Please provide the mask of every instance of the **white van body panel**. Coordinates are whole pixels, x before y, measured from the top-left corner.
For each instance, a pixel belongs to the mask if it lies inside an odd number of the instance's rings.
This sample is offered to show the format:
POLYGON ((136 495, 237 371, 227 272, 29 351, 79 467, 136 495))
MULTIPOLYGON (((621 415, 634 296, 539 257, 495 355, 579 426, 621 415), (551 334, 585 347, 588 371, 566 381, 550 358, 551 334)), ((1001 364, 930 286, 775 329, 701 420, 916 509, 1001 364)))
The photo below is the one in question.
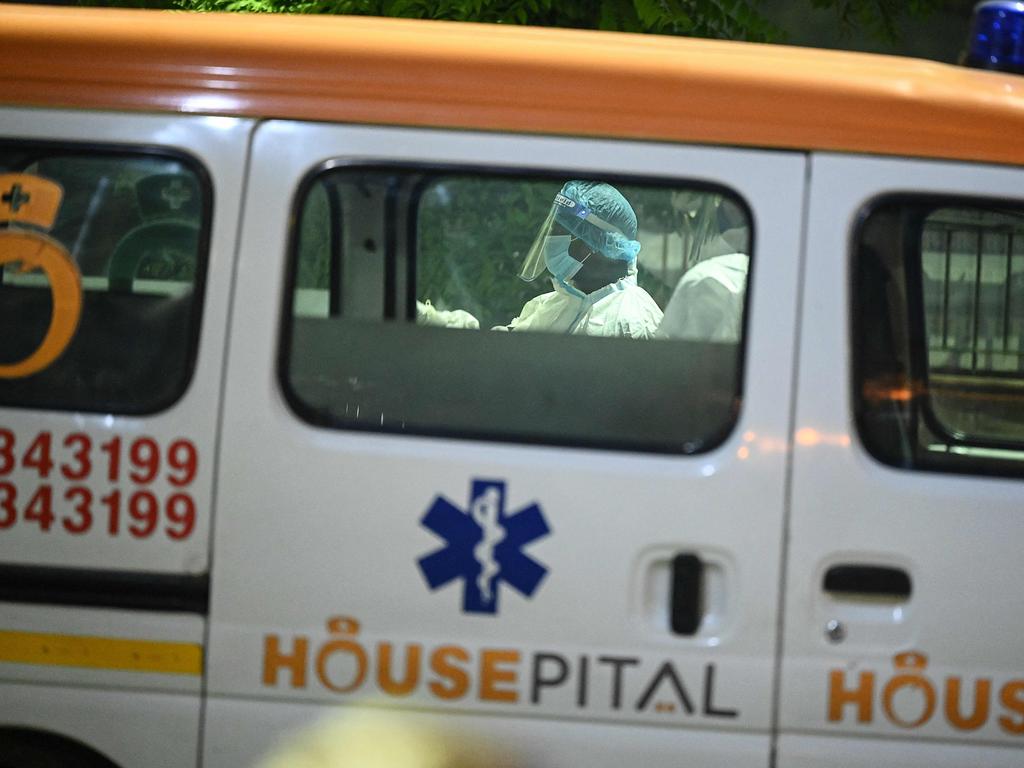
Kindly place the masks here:
POLYGON ((196 766, 200 729, 200 708, 197 696, 163 692, 127 691, 114 688, 79 687, 72 685, 40 685, 5 682, 0 716, 6 726, 55 733, 89 746, 119 766, 143 766, 147 768, 183 768, 196 766))
MULTIPOLYGON (((729 768, 734 765, 767 766, 767 737, 727 731, 709 732, 633 724, 627 728, 590 723, 566 723, 558 719, 524 718, 509 716, 483 718, 448 712, 439 727, 436 716, 419 712, 403 712, 402 725, 438 729, 444 734, 463 735, 473 734, 504 761, 499 764, 551 768, 596 765, 668 765, 666 755, 675 755, 674 763, 709 768, 729 768)), ((203 766, 253 766, 275 750, 294 743, 296 732, 308 733, 311 723, 321 722, 326 726, 342 724, 359 715, 360 707, 338 706, 331 708, 309 704, 256 701, 211 697, 206 720, 203 766)))
POLYGON ((845 768, 929 768, 933 766, 984 766, 988 768, 1018 768, 1021 764, 1020 748, 955 744, 938 742, 895 745, 879 740, 854 737, 796 736, 785 734, 780 737, 780 753, 779 768, 817 768, 830 765, 841 765, 845 768))
POLYGON ((1010 765, 1004 752, 934 748, 917 752, 926 742, 1020 745, 1024 720, 1024 593, 1020 589, 1020 545, 1024 538, 1024 494, 1019 480, 899 469, 882 464, 865 451, 854 424, 850 340, 852 253, 857 222, 876 197, 897 193, 1020 200, 1024 170, 963 164, 814 154, 804 287, 787 574, 780 722, 780 766, 810 765, 801 755, 812 755, 815 765, 1010 765), (828 568, 845 562, 898 567, 911 576, 912 594, 903 602, 842 599, 823 591, 823 575, 828 568), (855 702, 840 703, 840 717, 829 720, 830 672, 842 677, 845 691, 868 690, 867 719, 861 722, 855 702), (965 719, 974 711, 976 684, 988 680, 989 695, 978 698, 984 720, 971 729, 955 727, 950 720, 950 684, 961 688, 959 711, 965 719), (911 651, 924 655, 924 668, 896 669, 895 655, 911 651), (841 623, 846 638, 836 643, 826 638, 826 625, 833 620, 841 623), (934 707, 929 715, 927 687, 934 693, 934 707))
MULTIPOLYGON (((5 564, 194 575, 208 572, 208 545, 215 473, 215 449, 229 297, 249 133, 255 121, 235 118, 135 115, 5 108, 0 111, 0 134, 5 137, 109 147, 177 149, 197 159, 211 177, 214 205, 201 330, 193 379, 180 400, 167 410, 142 418, 0 407, 0 424, 14 432, 22 450, 41 430, 51 431, 59 465, 62 437, 75 432, 91 436, 95 465, 86 483, 96 498, 111 488, 94 453, 101 443, 119 434, 125 446, 136 436, 151 436, 163 449, 176 438, 191 439, 199 453, 198 471, 188 490, 197 505, 194 532, 184 541, 172 542, 158 534, 146 539, 108 535, 101 519, 84 535, 73 536, 60 529, 61 499, 69 483, 57 470, 45 481, 53 485, 57 523, 49 533, 20 522, 0 535, 0 560, 5 564)), ((0 679, 6 680, 0 700, 0 722, 13 726, 38 728, 75 737, 123 766, 161 766, 183 768, 196 765, 200 726, 202 674, 180 674, 77 667, 58 663, 0 663, 0 679)), ((77 637, 185 644, 201 654, 206 620, 201 615, 0 603, 0 626, 5 640, 23 633, 56 638, 73 645, 77 637)), ((40 478, 17 467, 5 480, 14 483, 21 497, 40 483, 40 478)), ((148 487, 162 497, 172 489, 163 476, 148 487)))
MULTIPOLYGON (((586 733, 615 732, 621 723, 672 725, 645 762, 649 765, 677 765, 681 746, 713 730, 714 740, 701 741, 709 764, 766 765, 771 712, 799 243, 805 163, 803 154, 435 131, 315 125, 270 121, 256 129, 233 312, 216 523, 209 648, 208 765, 233 765, 238 757, 220 759, 231 741, 264 743, 267 720, 280 716, 298 723, 319 709, 296 709, 295 702, 331 704, 383 697, 373 678, 382 643, 400 658, 411 642, 430 650, 457 643, 469 656, 470 695, 451 703, 430 695, 426 669, 412 695, 388 704, 466 717, 467 729, 483 737, 499 729, 498 720, 514 722, 543 753, 571 755, 581 732, 560 723, 586 720, 586 733), (301 180, 326 161, 557 170, 599 178, 603 173, 713 182, 731 187, 751 206, 756 232, 743 404, 738 424, 724 444, 708 454, 682 457, 326 430, 305 424, 287 407, 277 375, 277 352, 292 200, 301 180), (473 478, 505 479, 512 508, 539 501, 553 532, 530 546, 530 554, 550 570, 532 601, 507 592, 498 617, 461 614, 457 588, 428 592, 415 561, 440 543, 418 523, 438 493, 461 505, 473 478), (667 561, 678 551, 695 552, 720 573, 720 589, 695 637, 675 637, 667 630, 667 561), (315 668, 333 617, 351 618, 369 662, 365 683, 349 694, 333 693, 315 668), (675 666, 694 703, 692 715, 636 707, 641 690, 666 661, 675 666), (531 694, 527 663, 538 652, 571 659, 572 683, 531 694), (488 655, 505 652, 519 660, 504 664, 506 701, 482 700, 480 692, 488 655), (287 656, 306 643, 305 658, 264 678, 270 643, 287 656), (597 660, 611 655, 632 658, 616 702, 612 669, 597 660), (258 708, 230 702, 226 697, 259 698, 266 720, 235 713, 258 708), (587 704, 577 703, 582 656, 589 660, 587 704)), ((592 765, 619 766, 624 758, 607 736, 594 741, 592 765)), ((327 677, 358 672, 352 665, 327 677)))

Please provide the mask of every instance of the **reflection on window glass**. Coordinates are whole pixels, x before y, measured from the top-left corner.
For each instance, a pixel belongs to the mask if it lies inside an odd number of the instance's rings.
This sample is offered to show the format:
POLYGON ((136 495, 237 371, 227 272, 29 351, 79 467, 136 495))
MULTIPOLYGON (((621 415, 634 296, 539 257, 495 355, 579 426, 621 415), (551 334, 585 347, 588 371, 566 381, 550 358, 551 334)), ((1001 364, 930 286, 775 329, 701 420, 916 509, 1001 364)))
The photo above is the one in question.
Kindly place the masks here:
POLYGON ((858 267, 859 345, 862 382, 861 421, 866 443, 883 459, 898 465, 1018 474, 1024 461, 1024 213, 988 207, 943 207, 910 201, 885 204, 874 211, 863 229, 858 267))
POLYGON ((0 146, 0 324, 6 341, 0 348, 0 405, 142 414, 163 408, 180 396, 190 376, 198 317, 196 290, 204 265, 200 252, 208 192, 193 168, 179 160, 166 156, 75 151, 48 146, 0 146))
POLYGON ((969 439, 1024 443, 1024 215, 969 209, 941 209, 929 215, 925 223, 922 250, 923 286, 931 400, 934 415, 949 433, 969 439))
POLYGON ((749 263, 750 221, 741 201, 717 189, 628 184, 589 179, 552 179, 349 168, 325 173, 309 186, 300 206, 293 271, 293 302, 283 374, 294 406, 311 421, 345 427, 682 452, 705 450, 728 433, 738 410, 744 300, 749 263))
POLYGON ((300 246, 302 250, 298 260, 298 272, 295 279, 295 310, 297 314, 312 316, 327 316, 331 309, 329 287, 331 283, 331 235, 335 228, 332 224, 332 208, 336 207, 324 186, 319 184, 311 189, 300 218, 300 246))
POLYGON ((483 179, 449 178, 430 184, 423 195, 419 220, 418 321, 426 324, 514 331, 533 331, 636 338, 677 337, 738 340, 748 261, 748 224, 740 207, 715 193, 658 189, 575 180, 560 185, 556 182, 523 182, 499 185, 483 179), (479 223, 498 211, 506 212, 507 228, 480 232, 479 223))

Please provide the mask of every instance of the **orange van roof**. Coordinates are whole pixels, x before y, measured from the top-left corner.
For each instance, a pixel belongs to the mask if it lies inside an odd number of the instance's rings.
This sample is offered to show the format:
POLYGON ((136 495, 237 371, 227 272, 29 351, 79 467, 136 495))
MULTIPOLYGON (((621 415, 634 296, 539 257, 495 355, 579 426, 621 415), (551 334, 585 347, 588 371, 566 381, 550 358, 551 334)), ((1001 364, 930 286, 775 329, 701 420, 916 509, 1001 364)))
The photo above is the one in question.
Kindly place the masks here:
POLYGON ((613 33, 353 17, 246 15, 0 5, 0 104, 192 113, 614 137, 782 148, 832 150, 1024 164, 1024 77, 983 72, 920 60, 763 45, 613 33))

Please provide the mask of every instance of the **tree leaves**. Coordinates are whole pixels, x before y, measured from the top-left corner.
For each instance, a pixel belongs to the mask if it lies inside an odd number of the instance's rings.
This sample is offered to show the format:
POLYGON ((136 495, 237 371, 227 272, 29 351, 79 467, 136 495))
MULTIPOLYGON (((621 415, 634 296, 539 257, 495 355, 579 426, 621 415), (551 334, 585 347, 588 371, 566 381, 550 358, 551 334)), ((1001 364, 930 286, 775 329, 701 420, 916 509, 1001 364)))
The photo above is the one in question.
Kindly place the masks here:
POLYGON ((946 5, 946 0, 810 0, 811 7, 819 9, 833 9, 840 24, 845 30, 863 29, 879 40, 889 43, 896 43, 900 37, 899 25, 904 18, 911 16, 921 18, 946 5))
POLYGON ((757 0, 565 0, 561 3, 554 0, 171 0, 174 6, 186 10, 279 13, 372 15, 592 29, 748 40, 779 40, 783 35, 756 8, 757 0))
MULTIPOLYGON (((158 7, 200 11, 232 11, 236 12, 368 15, 592 29, 765 42, 785 42, 786 33, 770 21, 759 9, 763 0, 78 0, 78 4, 89 6, 158 7)), ((806 0, 808 9, 833 10, 840 25, 850 31, 863 30, 882 42, 893 43, 899 40, 901 24, 908 18, 922 18, 947 5, 950 0, 806 0)))

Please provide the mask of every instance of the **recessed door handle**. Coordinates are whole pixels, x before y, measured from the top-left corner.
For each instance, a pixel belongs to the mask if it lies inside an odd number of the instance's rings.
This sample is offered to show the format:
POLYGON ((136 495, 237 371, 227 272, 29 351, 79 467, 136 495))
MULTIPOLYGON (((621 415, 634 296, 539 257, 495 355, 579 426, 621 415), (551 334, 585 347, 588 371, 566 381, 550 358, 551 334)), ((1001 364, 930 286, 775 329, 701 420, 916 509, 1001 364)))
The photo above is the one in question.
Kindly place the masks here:
POLYGON ((670 625, 673 633, 685 636, 695 635, 700 626, 704 612, 704 590, 703 586, 704 566, 699 557, 691 553, 681 553, 674 556, 672 562, 671 594, 670 599, 670 625))
POLYGON ((824 576, 823 587, 824 591, 840 598, 866 596, 906 601, 912 594, 912 582, 908 573, 901 568, 863 564, 839 564, 828 569, 824 576))

